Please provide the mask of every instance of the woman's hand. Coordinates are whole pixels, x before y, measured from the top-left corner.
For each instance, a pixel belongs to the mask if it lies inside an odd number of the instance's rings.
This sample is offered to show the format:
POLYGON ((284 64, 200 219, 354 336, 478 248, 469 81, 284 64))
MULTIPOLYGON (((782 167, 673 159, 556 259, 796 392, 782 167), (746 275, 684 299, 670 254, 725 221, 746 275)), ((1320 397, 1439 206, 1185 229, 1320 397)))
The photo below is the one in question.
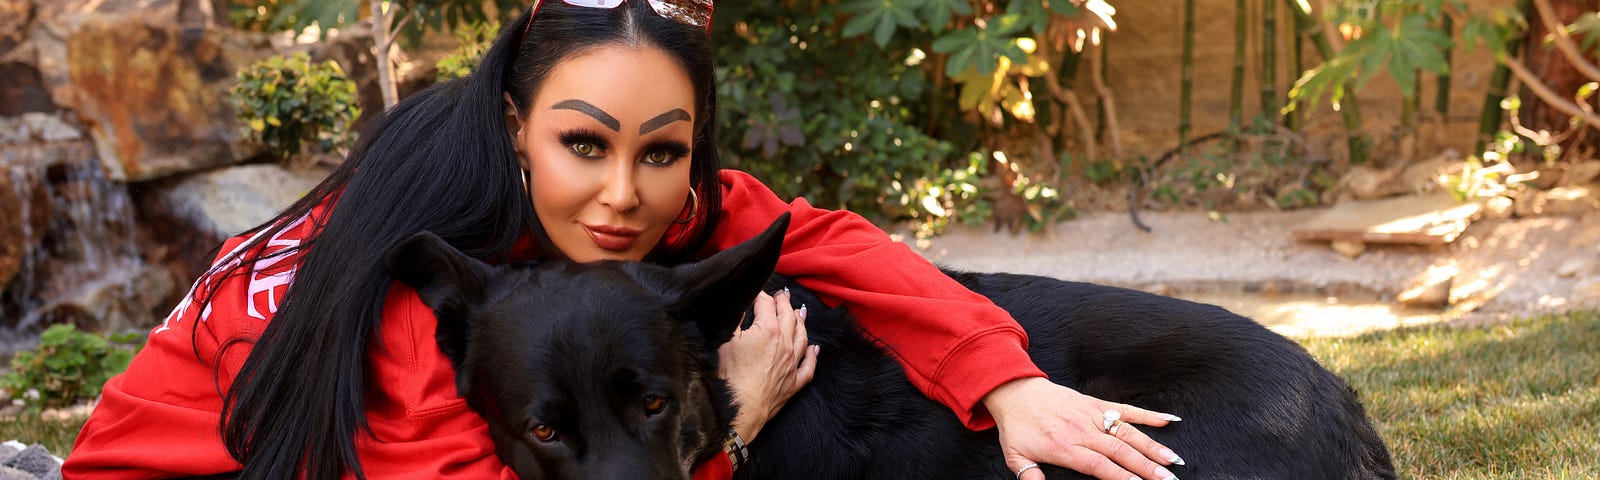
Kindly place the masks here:
MULTIPOLYGON (((1179 456, 1135 428, 1133 424, 1161 427, 1179 418, 1126 405, 1102 401, 1041 378, 1017 379, 1001 385, 984 397, 983 402, 996 421, 1007 467, 1016 472, 1031 464, 1049 464, 1067 468, 1105 480, 1125 480, 1134 479, 1167 480, 1176 478, 1166 465, 1183 464, 1179 456), (1103 417, 1105 410, 1117 410, 1123 423, 1112 434, 1103 430, 1106 421, 1103 417)), ((1038 468, 1029 468, 1019 476, 1019 480, 1044 480, 1044 474, 1038 468)))
POLYGON ((773 297, 761 292, 753 304, 754 320, 750 328, 736 331, 732 339, 719 348, 719 376, 728 383, 739 411, 732 422, 734 430, 747 442, 752 441, 764 424, 780 410, 789 398, 813 378, 819 347, 809 344, 804 323, 806 312, 804 307, 797 310, 792 307, 789 294, 786 289, 773 297))

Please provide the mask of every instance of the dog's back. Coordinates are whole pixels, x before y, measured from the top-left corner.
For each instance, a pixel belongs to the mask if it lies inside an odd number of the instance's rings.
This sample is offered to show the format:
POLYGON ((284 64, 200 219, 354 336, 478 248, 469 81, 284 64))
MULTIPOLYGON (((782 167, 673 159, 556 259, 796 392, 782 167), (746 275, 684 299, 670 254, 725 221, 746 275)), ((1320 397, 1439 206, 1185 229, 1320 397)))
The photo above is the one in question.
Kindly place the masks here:
MULTIPOLYGON (((716 348, 727 340, 776 264, 786 220, 781 219, 759 237, 696 264, 669 267, 618 262, 584 265, 562 262, 495 268, 467 257, 431 235, 418 235, 398 246, 388 259, 391 273, 413 287, 439 318, 438 343, 456 366, 458 388, 474 409, 488 418, 499 455, 524 478, 687 478, 692 465, 721 452, 716 438, 732 418, 730 396, 716 374, 716 348)), ((1143 431, 1181 454, 1189 462, 1173 471, 1184 479, 1358 479, 1395 477, 1390 459, 1353 392, 1294 343, 1222 308, 1122 289, 1021 275, 951 273, 952 277, 1009 311, 1029 331, 1031 357, 1054 381, 1101 399, 1179 414, 1187 420, 1143 431)), ((904 478, 1010 478, 993 429, 975 433, 960 425, 953 414, 912 387, 898 364, 860 331, 844 310, 815 308, 806 320, 811 340, 823 346, 815 378, 765 427, 739 477, 767 479, 904 478)), ((776 286, 790 286, 795 300, 819 308, 824 303, 793 282, 775 277, 776 286)), ((1086 478, 1078 474, 1047 466, 1050 478, 1086 478)))
MULTIPOLYGON (((1249 320, 1217 307, 1124 289, 1023 275, 950 273, 956 280, 1010 312, 1029 333, 1031 358, 1056 382, 1099 398, 1182 415, 1187 421, 1141 430, 1184 456, 1188 465, 1171 467, 1180 478, 1339 479, 1394 478, 1390 457, 1350 387, 1318 365, 1301 347, 1249 320)), ((813 311, 807 322, 812 341, 824 347, 815 379, 765 428, 742 478, 1008 478, 994 431, 973 432, 963 428, 947 410, 911 387, 899 365, 862 335, 842 310, 813 311)), ((797 301, 816 306, 820 301, 793 281, 776 277, 770 287, 791 287, 797 301)), ((1069 471, 1047 467, 1049 478, 1089 478, 1069 471)))

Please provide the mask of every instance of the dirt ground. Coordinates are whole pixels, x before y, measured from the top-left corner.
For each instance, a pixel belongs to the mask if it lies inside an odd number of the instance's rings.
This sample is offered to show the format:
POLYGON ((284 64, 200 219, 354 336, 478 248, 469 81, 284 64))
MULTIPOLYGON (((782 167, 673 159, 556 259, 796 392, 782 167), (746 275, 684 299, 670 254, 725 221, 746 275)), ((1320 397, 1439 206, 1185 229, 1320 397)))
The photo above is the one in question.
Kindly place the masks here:
POLYGON ((1217 222, 1198 212, 1149 212, 1141 215, 1154 233, 1139 232, 1124 213, 1092 213, 1037 234, 991 233, 989 228, 956 226, 940 237, 920 242, 903 233, 896 235, 930 260, 954 269, 1024 273, 1135 288, 1223 306, 1254 318, 1291 337, 1346 335, 1381 329, 1429 323, 1475 324, 1573 308, 1600 308, 1600 223, 1567 216, 1475 221, 1457 241, 1442 247, 1372 246, 1355 259, 1333 252, 1326 243, 1303 243, 1292 240, 1291 229, 1318 214, 1318 209, 1285 212, 1261 211, 1231 214, 1217 222), (1401 307, 1393 300, 1421 277, 1453 274, 1448 307, 1428 309, 1401 307))

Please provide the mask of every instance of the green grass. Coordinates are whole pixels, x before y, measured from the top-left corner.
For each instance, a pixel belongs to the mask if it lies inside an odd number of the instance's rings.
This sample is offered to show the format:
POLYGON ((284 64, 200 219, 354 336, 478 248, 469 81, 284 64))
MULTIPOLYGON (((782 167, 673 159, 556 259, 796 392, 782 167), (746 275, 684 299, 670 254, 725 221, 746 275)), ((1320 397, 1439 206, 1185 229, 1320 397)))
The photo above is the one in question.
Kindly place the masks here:
MULTIPOLYGON (((1357 389, 1394 456, 1403 479, 1600 479, 1600 312, 1579 312, 1524 319, 1502 325, 1472 328, 1420 328, 1370 334, 1354 338, 1301 340, 1312 354, 1357 389)), ((0 416, 0 441, 14 438, 41 443, 58 455, 65 456, 85 418, 60 421, 0 416)))
POLYGON ((1531 317, 1502 325, 1473 328, 1421 328, 1375 333, 1354 338, 1302 340, 1312 354, 1355 387, 1390 448, 1402 478, 1433 479, 1600 479, 1600 311, 1531 317))
POLYGON ((19 414, 0 414, 0 442, 16 439, 26 444, 42 444, 50 453, 64 458, 69 451, 79 431, 86 420, 88 416, 79 416, 65 420, 47 419, 34 415, 19 414))

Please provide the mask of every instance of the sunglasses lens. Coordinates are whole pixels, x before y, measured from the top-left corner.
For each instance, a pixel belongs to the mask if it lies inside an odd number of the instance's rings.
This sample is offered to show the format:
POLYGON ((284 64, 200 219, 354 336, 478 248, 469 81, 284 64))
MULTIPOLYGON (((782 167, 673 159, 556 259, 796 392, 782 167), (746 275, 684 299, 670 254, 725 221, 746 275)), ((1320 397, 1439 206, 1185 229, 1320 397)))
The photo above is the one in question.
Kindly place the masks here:
POLYGON ((708 26, 712 17, 713 9, 712 0, 648 0, 651 6, 658 15, 686 24, 701 27, 708 26))

